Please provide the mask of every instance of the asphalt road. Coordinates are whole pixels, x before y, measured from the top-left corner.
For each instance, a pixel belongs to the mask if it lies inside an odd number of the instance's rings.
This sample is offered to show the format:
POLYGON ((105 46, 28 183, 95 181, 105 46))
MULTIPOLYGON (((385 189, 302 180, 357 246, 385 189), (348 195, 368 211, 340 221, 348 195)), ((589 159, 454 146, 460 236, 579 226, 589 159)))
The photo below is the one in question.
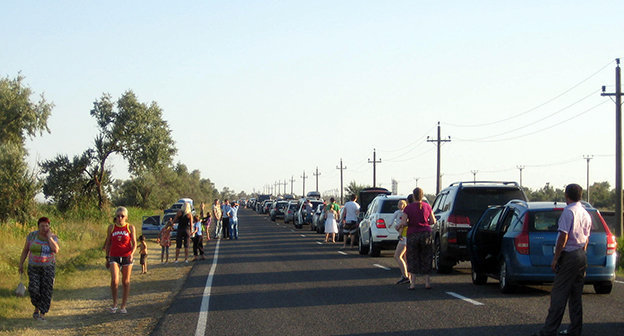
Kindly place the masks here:
MULTIPOLYGON (((487 286, 475 286, 471 283, 468 265, 458 265, 450 275, 434 275, 432 281, 433 289, 427 290, 422 286, 413 291, 407 291, 407 285, 394 285, 400 274, 392 255, 394 251, 383 251, 380 258, 360 256, 356 250, 339 251, 340 244, 322 244, 324 236, 309 231, 306 225, 303 230, 295 230, 292 224, 275 223, 249 210, 242 209, 239 213, 240 240, 210 240, 206 249, 207 260, 195 264, 184 287, 155 330, 154 335, 436 335, 442 336, 461 335, 530 335, 539 330, 546 316, 549 303, 550 286, 521 287, 517 293, 504 295, 498 291, 496 280, 489 279, 487 286)), ((584 293, 584 335, 624 335, 624 283, 617 282, 611 295, 596 295, 592 286, 586 286, 584 293)), ((568 322, 566 311, 564 326, 568 322)))

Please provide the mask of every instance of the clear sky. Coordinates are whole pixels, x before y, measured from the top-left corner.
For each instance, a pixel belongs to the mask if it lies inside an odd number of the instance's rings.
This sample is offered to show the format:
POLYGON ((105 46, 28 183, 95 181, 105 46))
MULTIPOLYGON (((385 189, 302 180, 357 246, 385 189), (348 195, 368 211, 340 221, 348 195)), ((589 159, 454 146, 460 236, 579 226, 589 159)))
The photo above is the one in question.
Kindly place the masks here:
MULTIPOLYGON (((436 150, 426 137, 436 138, 436 122, 441 124, 443 137, 452 140, 442 146, 442 185, 475 177, 480 180, 519 180, 519 166, 523 166, 523 185, 537 189, 548 183, 559 188, 572 181, 585 186, 586 164, 583 155, 594 155, 590 163, 590 181, 608 181, 614 186, 615 104, 599 94, 602 84, 613 93, 615 58, 624 57, 623 28, 624 1, 116 1, 3 1, 0 5, 0 75, 13 78, 21 71, 30 87, 55 105, 48 123, 51 132, 27 142, 32 165, 61 153, 73 156, 92 146, 97 127, 89 114, 93 102, 107 92, 117 99, 125 90, 133 90, 143 102, 155 101, 163 109, 179 151, 174 160, 198 170, 221 190, 225 185, 236 191, 262 191, 263 186, 295 177, 294 192, 301 193, 303 171, 311 177, 306 180, 306 191, 314 189, 314 169, 319 167, 319 192, 339 188, 339 161, 343 158, 345 183, 372 184, 372 157, 374 147, 382 163, 377 165, 377 184, 390 189, 392 179, 398 180, 400 193, 408 193, 417 183, 428 193, 435 193, 436 150)), ((128 178, 124 161, 117 157, 110 162, 116 178, 128 178)))

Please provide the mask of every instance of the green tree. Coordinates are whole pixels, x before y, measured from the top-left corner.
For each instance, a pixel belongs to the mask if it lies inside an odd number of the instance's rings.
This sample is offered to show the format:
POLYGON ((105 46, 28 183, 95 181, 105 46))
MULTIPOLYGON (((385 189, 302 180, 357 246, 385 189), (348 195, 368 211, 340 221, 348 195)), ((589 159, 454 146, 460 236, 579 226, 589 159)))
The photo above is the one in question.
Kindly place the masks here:
POLYGON ((135 94, 131 91, 127 91, 116 101, 116 109, 110 95, 105 94, 93 104, 93 108, 90 113, 97 121, 99 132, 95 139, 95 160, 97 164, 92 177, 98 196, 98 206, 102 208, 107 199, 105 188, 109 179, 105 168, 107 159, 114 153, 119 154, 128 161, 129 171, 132 175, 138 176, 147 171, 157 171, 171 165, 172 158, 176 151, 167 122, 162 119, 162 111, 156 103, 147 104, 139 102, 135 94))
MULTIPOLYGON (((611 210, 615 209, 615 189, 611 189, 609 183, 606 181, 602 182, 597 182, 590 186, 590 203, 595 207, 600 209, 611 210)), ((585 194, 583 199, 587 199, 587 195, 585 194)))
POLYGON ((370 186, 362 185, 358 185, 355 181, 351 181, 345 188, 345 199, 347 200, 349 199, 349 195, 359 195, 359 193, 362 189, 367 188, 370 186))
POLYGON ((32 90, 23 83, 24 77, 19 75, 14 79, 6 78, 0 78, 0 188, 2 192, 0 198, 0 221, 5 221, 12 218, 22 222, 27 221, 33 212, 35 203, 34 198, 40 187, 35 175, 28 167, 26 160, 27 152, 25 148, 26 137, 33 137, 46 131, 48 132, 47 121, 54 104, 46 102, 42 94, 38 102, 34 102, 30 99, 33 94, 32 90))

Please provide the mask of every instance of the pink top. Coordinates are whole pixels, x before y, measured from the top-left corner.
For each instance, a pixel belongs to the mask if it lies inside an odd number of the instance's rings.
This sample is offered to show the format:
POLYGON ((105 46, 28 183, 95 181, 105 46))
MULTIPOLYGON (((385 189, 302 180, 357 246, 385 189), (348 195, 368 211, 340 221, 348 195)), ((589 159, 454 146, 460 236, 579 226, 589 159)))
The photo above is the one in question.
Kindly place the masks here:
POLYGON ((432 213, 432 208, 428 203, 420 202, 415 202, 409 205, 402 211, 407 215, 408 221, 407 235, 417 232, 431 232, 431 227, 429 224, 429 219, 432 213), (420 208, 422 203, 422 209, 420 208))

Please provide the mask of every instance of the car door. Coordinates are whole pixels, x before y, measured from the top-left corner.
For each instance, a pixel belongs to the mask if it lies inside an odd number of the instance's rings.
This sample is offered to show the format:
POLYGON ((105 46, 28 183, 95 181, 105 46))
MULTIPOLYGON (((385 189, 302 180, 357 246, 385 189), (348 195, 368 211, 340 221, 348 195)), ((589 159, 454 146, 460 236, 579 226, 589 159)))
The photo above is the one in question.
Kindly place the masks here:
POLYGON ((369 237, 371 236, 370 231, 371 221, 371 217, 374 212, 373 210, 376 206, 377 199, 374 199, 370 204, 360 224, 360 236, 365 244, 368 244, 369 237))
POLYGON ((148 236, 146 235, 156 236, 160 232, 161 226, 160 216, 158 215, 154 215, 156 216, 143 216, 142 219, 142 234, 148 236))
POLYGON ((471 249, 474 253, 473 257, 474 257, 473 263, 478 264, 480 269, 485 272, 491 271, 494 265, 492 259, 496 259, 497 254, 493 254, 498 252, 497 245, 501 243, 497 240, 497 228, 505 212, 505 207, 494 207, 488 209, 483 215, 472 235, 471 249))

